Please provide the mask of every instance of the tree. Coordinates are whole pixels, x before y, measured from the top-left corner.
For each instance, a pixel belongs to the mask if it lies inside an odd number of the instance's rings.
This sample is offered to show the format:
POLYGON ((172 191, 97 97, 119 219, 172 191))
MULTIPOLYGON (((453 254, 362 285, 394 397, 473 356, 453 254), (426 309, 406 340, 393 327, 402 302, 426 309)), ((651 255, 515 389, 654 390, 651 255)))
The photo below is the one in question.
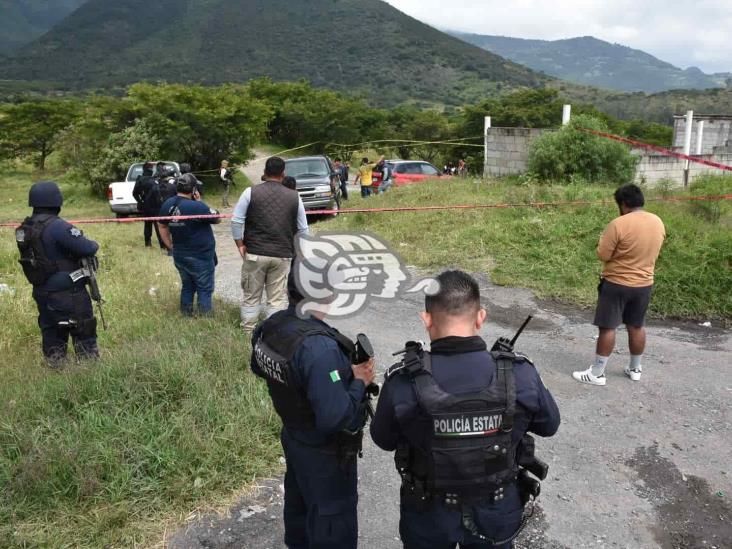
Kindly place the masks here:
POLYGON ((101 194, 105 191, 109 182, 123 180, 131 164, 145 160, 157 159, 161 157, 162 139, 152 131, 144 120, 137 120, 130 126, 109 136, 104 147, 95 139, 89 139, 90 135, 76 128, 62 137, 62 155, 65 162, 88 182, 93 190, 101 194))
POLYGON ((140 119, 144 120, 150 131, 162 140, 161 153, 169 158, 187 162, 198 169, 216 169, 224 158, 239 163, 251 158, 253 146, 263 138, 272 111, 264 102, 252 97, 244 86, 228 85, 211 88, 199 86, 136 84, 129 89, 128 96, 124 100, 140 119))
POLYGON ((0 158, 10 159, 17 158, 27 158, 32 160, 38 169, 44 170, 47 158, 55 150, 57 137, 62 130, 70 125, 79 114, 80 106, 77 102, 69 100, 31 100, 15 104, 4 105, 0 109, 0 158))

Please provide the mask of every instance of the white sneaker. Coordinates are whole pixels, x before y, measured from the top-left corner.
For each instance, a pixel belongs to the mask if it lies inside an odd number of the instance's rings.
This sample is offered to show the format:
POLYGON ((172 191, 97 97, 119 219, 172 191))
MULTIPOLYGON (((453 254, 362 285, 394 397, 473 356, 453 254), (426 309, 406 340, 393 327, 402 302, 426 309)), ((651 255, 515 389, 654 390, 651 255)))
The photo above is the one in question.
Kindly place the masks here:
POLYGON ((625 367, 624 372, 631 380, 636 381, 640 381, 642 372, 639 370, 630 370, 629 367, 625 367))
POLYGON ((599 376, 594 376, 592 373, 592 369, 591 367, 586 370, 582 371, 575 371, 572 375, 574 379, 581 383, 600 386, 606 386, 606 379, 605 375, 599 376))

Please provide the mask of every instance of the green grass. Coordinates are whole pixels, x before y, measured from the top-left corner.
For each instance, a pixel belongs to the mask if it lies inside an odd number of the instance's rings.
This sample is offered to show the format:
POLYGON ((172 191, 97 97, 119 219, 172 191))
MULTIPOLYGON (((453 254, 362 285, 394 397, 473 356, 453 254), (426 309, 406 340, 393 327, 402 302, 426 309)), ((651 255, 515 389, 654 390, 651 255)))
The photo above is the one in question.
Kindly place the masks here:
MULTIPOLYGON (((427 212, 343 215, 322 225, 323 229, 369 230, 386 238, 408 263, 431 269, 450 267, 489 272, 493 281, 502 285, 531 288, 542 298, 555 299, 588 307, 595 303, 597 279, 602 267, 595 255, 597 241, 603 229, 618 213, 614 203, 606 205, 427 212)), ((666 225, 668 236, 656 269, 656 287, 651 316, 699 319, 732 317, 732 212, 728 202, 721 205, 705 203, 683 204, 649 202, 647 209, 659 215, 666 225)), ((613 188, 605 186, 572 185, 568 186, 521 185, 514 181, 482 183, 455 180, 430 182, 400 188, 367 200, 355 196, 346 207, 511 203, 563 200, 612 200, 613 188)), ((712 178, 690 191, 696 195, 732 191, 732 178, 712 178)))
MULTIPOLYGON (((238 308, 218 302, 212 319, 184 319, 178 312, 179 279, 170 259, 156 250, 141 247, 140 225, 85 225, 86 235, 101 242, 101 281, 109 330, 100 332, 101 361, 94 363, 72 362, 63 373, 53 373, 43 366, 35 306, 19 268, 11 230, 0 228, 0 282, 15 288, 14 295, 0 294, 0 319, 4 326, 0 347, 0 484, 0 547, 113 547, 149 546, 159 541, 167 524, 178 524, 194 509, 223 504, 254 479, 277 471, 279 421, 270 406, 265 387, 248 371, 249 346, 238 327, 238 308)), ((18 219, 26 215, 25 198, 31 179, 27 171, 0 172, 3 190, 0 220, 18 219)), ((89 197, 84 190, 61 177, 66 197, 65 217, 109 215, 106 202, 89 197)))

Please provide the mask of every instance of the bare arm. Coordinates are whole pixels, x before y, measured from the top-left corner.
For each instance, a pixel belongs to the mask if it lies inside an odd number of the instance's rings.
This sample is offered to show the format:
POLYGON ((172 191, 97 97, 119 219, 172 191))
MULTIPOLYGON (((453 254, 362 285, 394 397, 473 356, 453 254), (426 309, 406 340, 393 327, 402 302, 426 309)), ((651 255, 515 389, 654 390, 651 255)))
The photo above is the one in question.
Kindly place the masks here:
POLYGON ((618 242, 618 238, 617 229, 614 223, 610 223, 601 236, 596 252, 599 259, 604 262, 608 262, 613 258, 618 242))
POLYGON ((159 232, 162 240, 165 246, 169 250, 173 250, 173 244, 171 234, 168 225, 162 223, 158 223, 159 232))

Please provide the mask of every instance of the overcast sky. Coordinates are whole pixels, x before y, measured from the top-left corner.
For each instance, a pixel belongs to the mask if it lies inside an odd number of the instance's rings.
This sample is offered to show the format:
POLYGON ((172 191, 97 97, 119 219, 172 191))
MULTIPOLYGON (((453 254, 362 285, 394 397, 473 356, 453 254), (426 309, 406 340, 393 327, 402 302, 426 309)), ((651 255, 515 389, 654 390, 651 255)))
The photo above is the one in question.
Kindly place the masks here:
POLYGON ((679 67, 697 66, 706 72, 732 72, 732 0, 553 0, 385 0, 400 10, 433 26, 474 33, 549 40, 589 35, 611 42, 615 42, 645 51, 679 67))

